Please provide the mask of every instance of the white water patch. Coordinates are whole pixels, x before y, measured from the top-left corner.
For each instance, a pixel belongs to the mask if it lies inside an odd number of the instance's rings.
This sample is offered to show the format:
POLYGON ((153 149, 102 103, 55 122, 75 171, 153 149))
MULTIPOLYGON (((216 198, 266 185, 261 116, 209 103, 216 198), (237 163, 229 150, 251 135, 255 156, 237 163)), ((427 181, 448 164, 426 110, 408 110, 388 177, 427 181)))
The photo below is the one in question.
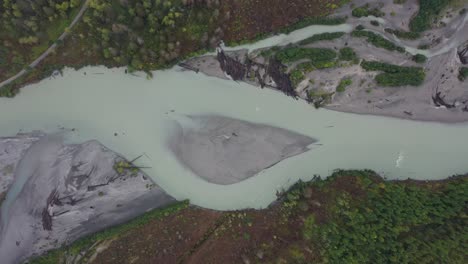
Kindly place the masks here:
POLYGON ((398 155, 398 157, 396 161, 396 166, 397 168, 401 168, 403 162, 405 158, 405 155, 403 151, 400 151, 398 155))
POLYGON ((209 208, 226 210, 245 208, 264 208, 274 200, 276 191, 289 186, 300 179, 309 180, 316 174, 327 176, 336 168, 351 169, 369 168, 382 173, 389 179, 441 179, 454 174, 464 173, 468 171, 466 159, 468 152, 468 124, 452 125, 341 113, 322 109, 318 110, 303 101, 298 101, 269 89, 261 89, 245 84, 209 77, 191 72, 183 72, 177 67, 171 70, 154 72, 155 79, 151 80, 123 73, 124 69, 107 69, 103 67, 90 67, 77 71, 66 69, 63 77, 47 80, 27 87, 14 99, 0 98, 0 136, 11 136, 21 131, 43 130, 47 132, 57 132, 62 127, 76 130, 69 135, 69 141, 78 142, 95 138, 105 145, 131 159, 145 153, 137 165, 152 167, 144 170, 159 185, 177 199, 190 199, 193 204, 209 208), (208 183, 183 167, 166 147, 166 139, 171 130, 171 120, 182 120, 190 114, 214 114, 281 127, 318 139, 317 147, 303 154, 286 160, 243 182, 224 186, 208 183), (403 148, 408 158, 400 169, 395 166, 395 153, 399 153, 403 148))

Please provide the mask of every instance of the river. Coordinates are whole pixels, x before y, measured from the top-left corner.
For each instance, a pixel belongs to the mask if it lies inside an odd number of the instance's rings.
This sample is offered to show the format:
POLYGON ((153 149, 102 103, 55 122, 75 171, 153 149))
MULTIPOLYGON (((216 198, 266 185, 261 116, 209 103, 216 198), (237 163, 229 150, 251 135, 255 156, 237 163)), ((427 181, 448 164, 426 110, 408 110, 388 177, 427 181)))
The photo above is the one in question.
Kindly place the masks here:
MULTIPOLYGON (((287 187, 300 179, 309 180, 316 174, 327 176, 336 168, 351 169, 371 168, 389 179, 440 179, 456 174, 468 172, 466 157, 468 153, 468 124, 446 124, 401 120, 391 118, 340 113, 322 109, 318 110, 303 101, 297 101, 273 90, 256 88, 246 84, 209 77, 191 72, 184 72, 178 67, 168 70, 154 72, 154 79, 148 81, 143 74, 132 75, 124 73, 124 69, 107 69, 103 67, 89 67, 76 71, 66 69, 62 77, 48 79, 22 89, 21 93, 13 99, 0 98, 0 136, 10 136, 22 131, 42 130, 50 133, 60 131, 64 128, 74 130, 67 133, 67 140, 73 142, 95 139, 130 159, 146 154, 137 164, 152 167, 144 170, 160 186, 177 199, 190 199, 192 203, 203 207, 223 210, 266 207, 274 200, 276 191, 287 187), (171 120, 183 120, 186 114, 216 114, 281 127, 316 138, 319 142, 311 146, 312 150, 284 161, 243 182, 225 186, 208 183, 186 170, 167 149, 165 142, 171 128, 171 120)), ((292 39, 276 36, 261 43, 246 48, 287 42, 292 39)), ((308 27, 299 39, 312 35, 318 27, 308 27)), ((327 32, 349 30, 347 26, 327 27, 327 32)))

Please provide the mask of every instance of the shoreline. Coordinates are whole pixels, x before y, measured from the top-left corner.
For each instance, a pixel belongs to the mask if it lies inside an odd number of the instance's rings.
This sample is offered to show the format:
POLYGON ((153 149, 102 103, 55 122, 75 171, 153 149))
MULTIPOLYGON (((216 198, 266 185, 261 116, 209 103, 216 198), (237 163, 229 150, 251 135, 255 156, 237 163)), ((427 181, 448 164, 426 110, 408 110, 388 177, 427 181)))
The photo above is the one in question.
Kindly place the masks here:
MULTIPOLYGON (((366 115, 379 117, 380 116, 411 121, 446 124, 451 125, 468 123, 468 112, 462 117, 456 117, 454 118, 452 113, 449 113, 449 110, 442 108, 438 109, 434 107, 432 111, 444 111, 445 109, 444 117, 435 117, 431 114, 417 118, 409 116, 403 112, 402 108, 400 113, 395 113, 375 110, 371 111, 364 109, 353 109, 352 107, 340 105, 338 106, 330 105, 326 105, 322 107, 327 110, 345 113, 361 115, 366 115)), ((203 74, 206 76, 227 80, 231 80, 220 68, 218 62, 214 60, 214 56, 210 55, 204 55, 204 56, 193 58, 183 62, 198 69, 198 74, 203 74), (203 64, 197 65, 200 61, 206 61, 203 64)), ((246 80, 241 81, 259 89, 269 89, 282 94, 284 93, 276 89, 268 86, 263 88, 260 87, 259 83, 246 80)), ((190 71, 187 69, 179 66, 182 71, 190 71)), ((298 99, 307 102, 304 98, 298 97, 298 99)), ((236 52, 245 53, 244 49, 236 52)), ((291 100, 295 100, 292 97, 291 100)), ((463 112, 458 114, 464 114, 463 112)))

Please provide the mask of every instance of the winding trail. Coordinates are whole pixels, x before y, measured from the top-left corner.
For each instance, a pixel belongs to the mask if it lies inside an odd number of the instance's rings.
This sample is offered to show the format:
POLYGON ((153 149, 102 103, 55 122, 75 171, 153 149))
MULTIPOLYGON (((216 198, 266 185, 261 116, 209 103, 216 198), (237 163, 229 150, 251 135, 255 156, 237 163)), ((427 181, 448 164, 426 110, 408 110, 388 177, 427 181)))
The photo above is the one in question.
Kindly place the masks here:
MULTIPOLYGON (((49 48, 36 59, 31 63, 28 65, 30 68, 34 68, 56 48, 57 46, 56 42, 49 47, 49 48)), ((87 10, 90 0, 86 0, 85 2, 78 13, 68 27, 70 29, 78 22, 86 10, 87 10)), ((4 81, 0 83, 0 89, 16 80, 28 72, 26 69, 23 69, 15 75, 4 81)), ((60 37, 56 40, 64 40, 69 34, 69 32, 65 31, 59 36, 60 37)))

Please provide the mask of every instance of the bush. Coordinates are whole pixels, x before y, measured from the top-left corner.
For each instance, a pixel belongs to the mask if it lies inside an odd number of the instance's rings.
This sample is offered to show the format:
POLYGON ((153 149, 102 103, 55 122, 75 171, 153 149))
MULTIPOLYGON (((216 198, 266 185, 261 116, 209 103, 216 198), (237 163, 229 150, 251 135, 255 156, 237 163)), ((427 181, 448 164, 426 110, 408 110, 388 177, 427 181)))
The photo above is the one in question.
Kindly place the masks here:
POLYGON ((357 25, 359 26, 356 26, 355 30, 360 31, 360 30, 364 30, 366 28, 362 25, 357 25))
POLYGON ((304 76, 305 77, 302 71, 297 69, 295 69, 290 73, 289 77, 291 81, 292 86, 295 87, 303 80, 304 80, 304 76))
POLYGON ((317 34, 313 36, 303 40, 298 43, 301 45, 305 45, 313 43, 318 41, 325 40, 331 40, 336 39, 341 37, 346 33, 344 32, 335 32, 331 33, 327 33, 317 34))
POLYGON ((463 81, 468 78, 468 67, 462 67, 459 69, 459 73, 458 77, 460 81, 463 81))
POLYGON ((398 73, 382 73, 376 76, 375 79, 378 84, 382 86, 390 86, 392 87, 408 85, 414 86, 418 86, 422 84, 424 80, 426 74, 422 71, 417 71, 419 72, 409 73, 404 72, 398 73))
POLYGON ((368 4, 365 5, 360 7, 358 7, 352 10, 352 15, 359 18, 362 17, 372 16, 379 17, 385 16, 385 13, 381 11, 377 8, 370 9, 368 4))
POLYGON ((384 73, 377 75, 375 79, 379 85, 386 86, 400 86, 407 85, 418 86, 422 84, 425 77, 425 73, 422 67, 406 67, 394 65, 386 63, 371 61, 363 61, 360 66, 367 71, 383 71, 384 73))
POLYGON ((305 48, 293 47, 289 47, 280 51, 276 54, 276 58, 283 63, 287 63, 296 61, 302 59, 307 59, 311 60, 312 64, 317 67, 325 63, 332 62, 337 56, 336 52, 331 49, 321 48, 305 48))
POLYGON ((377 27, 380 25, 378 21, 374 20, 372 20, 371 22, 370 20, 370 24, 377 27))
POLYGON ((340 92, 338 93, 344 92, 346 87, 352 84, 352 80, 348 78, 341 80, 339 84, 336 88, 336 92, 340 92))
POLYGON ((392 51, 397 51, 402 53, 406 51, 403 47, 399 46, 379 35, 375 33, 368 31, 360 30, 356 30, 352 32, 352 36, 357 37, 363 37, 367 39, 367 41, 377 47, 383 48, 392 51))
POLYGON ((358 59, 357 55, 353 49, 349 47, 346 47, 339 50, 339 58, 340 60, 349 61, 354 61, 358 60, 358 59))
POLYGON ((427 61, 427 57, 425 55, 419 54, 417 54, 413 56, 412 59, 414 61, 418 63, 425 63, 427 61))
POLYGON ((413 18, 410 22, 409 26, 412 31, 417 32, 421 32, 426 30, 430 28, 432 18, 440 13, 452 0, 424 0, 419 2, 420 7, 418 13, 413 18))
POLYGON ((420 38, 421 36, 419 32, 408 32, 404 31, 396 30, 389 28, 385 28, 385 31, 394 35, 401 39, 405 39, 414 40, 420 38))

